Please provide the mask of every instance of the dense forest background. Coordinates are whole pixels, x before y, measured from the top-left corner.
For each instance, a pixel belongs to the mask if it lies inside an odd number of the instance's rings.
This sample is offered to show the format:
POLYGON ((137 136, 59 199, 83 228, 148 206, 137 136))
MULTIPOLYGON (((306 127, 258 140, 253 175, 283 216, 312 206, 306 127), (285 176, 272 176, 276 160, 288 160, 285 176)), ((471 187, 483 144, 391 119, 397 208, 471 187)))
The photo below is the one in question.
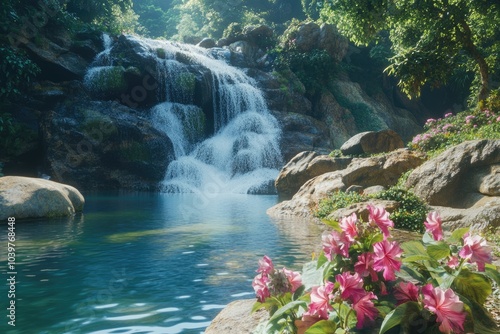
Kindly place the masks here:
POLYGON ((217 39, 233 34, 247 25, 264 24, 270 26, 275 32, 276 40, 268 45, 279 53, 294 48, 286 43, 298 22, 308 20, 333 23, 353 44, 366 47, 374 64, 378 64, 381 71, 398 78, 401 89, 410 96, 419 97, 422 88, 431 87, 451 86, 459 95, 468 90, 472 97, 483 100, 499 85, 500 23, 500 3, 495 0, 443 0, 421 1, 399 0, 382 1, 312 0, 128 0, 40 0, 34 1, 2 0, 0 15, 1 28, 0 53, 2 60, 0 97, 4 99, 19 96, 22 90, 37 73, 37 68, 18 46, 19 38, 32 37, 36 39, 36 30, 49 28, 66 29, 73 33, 80 33, 85 30, 104 31, 115 34, 124 33, 134 33, 153 38, 160 38, 195 43, 206 37, 217 39))

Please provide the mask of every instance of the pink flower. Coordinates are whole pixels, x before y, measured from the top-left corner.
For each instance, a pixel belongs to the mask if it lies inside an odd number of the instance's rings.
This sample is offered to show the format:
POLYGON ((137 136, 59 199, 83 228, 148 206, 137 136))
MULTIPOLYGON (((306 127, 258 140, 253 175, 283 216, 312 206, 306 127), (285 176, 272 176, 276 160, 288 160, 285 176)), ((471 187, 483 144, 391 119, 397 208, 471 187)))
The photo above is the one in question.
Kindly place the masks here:
POLYGON ((288 280, 289 283, 291 287, 291 292, 294 293, 301 285, 302 287, 301 273, 297 272, 283 268, 283 271, 288 280))
POLYGON ((259 261, 259 268, 255 271, 264 274, 262 275, 267 275, 274 270, 274 266, 272 260, 266 255, 261 259, 259 261))
POLYGON ((435 288, 430 284, 428 284, 421 289, 424 296, 424 307, 437 315, 437 322, 440 322, 439 330, 444 333, 449 333, 453 332, 458 333, 463 332, 463 325, 467 314, 463 310, 463 304, 455 294, 451 288, 444 291, 440 287, 435 288))
POLYGON ((363 253, 358 256, 358 262, 355 263, 354 268, 355 272, 359 274, 359 275, 363 277, 368 277, 366 276, 371 275, 371 278, 373 282, 374 282, 378 281, 378 276, 374 269, 373 268, 373 264, 374 262, 372 253, 363 253))
POLYGON ((268 288, 267 284, 269 281, 269 277, 262 274, 258 274, 254 279, 252 283, 255 292, 257 297, 260 302, 264 302, 266 298, 270 297, 270 292, 268 288))
POLYGON ((375 223, 382 231, 385 239, 390 237, 389 227, 394 227, 393 221, 389 219, 389 213, 382 207, 376 207, 371 204, 367 206, 369 213, 369 220, 371 224, 375 223))
POLYGON ((363 279, 356 272, 353 276, 348 272, 344 272, 335 276, 336 280, 340 285, 341 299, 346 300, 351 299, 351 301, 355 301, 364 296, 366 292, 363 287, 363 279))
POLYGON ((433 235, 434 240, 438 241, 443 240, 443 232, 441 227, 442 223, 441 219, 438 213, 436 212, 430 212, 427 217, 427 219, 424 223, 427 232, 433 235))
POLYGON ((451 112, 447 113, 443 116, 446 118, 453 116, 453 113, 451 112))
POLYGON ((345 217, 341 219, 340 226, 343 231, 345 234, 347 239, 351 242, 353 242, 358 234, 358 230, 356 224, 358 220, 356 213, 352 213, 352 215, 350 216, 345 217))
POLYGON ((322 235, 323 250, 328 260, 332 262, 333 254, 339 254, 345 257, 349 257, 349 252, 350 242, 347 238, 344 232, 340 233, 333 231, 330 233, 327 232, 322 235))
POLYGON ((330 304, 331 294, 334 288, 334 284, 328 281, 324 286, 318 286, 312 287, 310 296, 311 302, 308 307, 308 310, 303 314, 310 316, 318 316, 322 319, 328 319, 328 312, 334 309, 330 304))
POLYGON ((405 303, 409 301, 418 301, 419 292, 417 286, 410 282, 405 283, 404 281, 397 286, 395 288, 394 297, 395 297, 397 301, 397 305, 405 303))
POLYGON ((385 280, 394 280, 395 276, 394 271, 399 271, 401 266, 400 256, 403 252, 396 241, 391 242, 384 240, 385 241, 378 242, 373 245, 374 249, 374 264, 373 268, 377 271, 383 271, 383 276, 385 280))
POLYGON ((454 256, 453 256, 448 260, 447 264, 450 268, 455 269, 459 266, 459 261, 458 257, 454 256))
POLYGON ((466 235, 464 238, 464 244, 463 248, 459 252, 459 256, 472 262, 476 262, 478 267, 478 271, 485 271, 485 263, 492 263, 491 249, 487 245, 487 243, 485 239, 479 236, 472 236, 466 235))
POLYGON ((370 322, 374 320, 377 316, 379 314, 378 310, 374 305, 371 299, 378 299, 376 295, 372 292, 368 292, 362 297, 357 300, 353 305, 353 309, 356 311, 357 323, 356 327, 359 329, 363 328, 365 326, 366 322, 370 322))

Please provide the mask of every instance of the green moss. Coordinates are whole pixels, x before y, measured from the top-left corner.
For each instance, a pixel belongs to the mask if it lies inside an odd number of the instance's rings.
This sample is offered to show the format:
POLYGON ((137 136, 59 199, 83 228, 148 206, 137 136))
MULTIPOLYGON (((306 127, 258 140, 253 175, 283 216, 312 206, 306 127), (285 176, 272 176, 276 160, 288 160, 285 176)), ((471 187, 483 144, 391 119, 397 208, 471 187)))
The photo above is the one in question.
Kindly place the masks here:
POLYGON ((152 152, 144 144, 134 141, 130 141, 128 142, 122 143, 119 150, 119 154, 122 159, 128 162, 135 162, 152 161, 152 152))
POLYGON ((84 116, 83 120, 80 127, 81 131, 93 140, 98 142, 107 141, 111 139, 115 135, 118 133, 118 130, 109 116, 102 114, 95 110, 91 109, 85 109, 80 111, 84 116))
POLYGON ((183 72, 178 76, 176 81, 176 85, 181 88, 184 93, 188 96, 192 96, 194 93, 196 81, 196 78, 194 74, 189 72, 183 72))
POLYGON ((98 96, 104 96, 115 95, 127 90, 128 85, 125 80, 124 74, 125 72, 125 68, 121 66, 110 66, 106 67, 96 68, 86 76, 85 81, 85 85, 90 91, 92 93, 98 96))

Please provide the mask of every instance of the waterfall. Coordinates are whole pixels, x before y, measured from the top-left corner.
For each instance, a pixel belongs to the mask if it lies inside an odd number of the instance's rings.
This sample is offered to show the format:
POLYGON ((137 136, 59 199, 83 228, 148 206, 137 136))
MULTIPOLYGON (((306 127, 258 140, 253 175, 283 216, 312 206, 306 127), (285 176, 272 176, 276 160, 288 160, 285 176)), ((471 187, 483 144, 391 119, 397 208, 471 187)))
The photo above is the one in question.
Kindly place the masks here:
MULTIPOLYGON (((230 52, 224 49, 205 49, 190 45, 162 40, 155 40, 131 36, 126 36, 134 52, 149 63, 148 72, 154 74, 158 83, 157 96, 159 103, 151 108, 149 112, 152 124, 170 138, 174 148, 175 160, 169 164, 161 187, 164 192, 225 193, 259 193, 266 192, 277 176, 282 165, 282 159, 279 144, 281 130, 277 121, 268 110, 266 102, 254 79, 245 74, 241 69, 231 66, 227 62, 230 52), (206 89, 203 102, 195 101, 195 90, 206 89)), ((98 55, 86 77, 116 69, 109 51, 114 48, 109 39, 106 43, 106 49, 98 55)), ((121 64, 116 57, 114 63, 121 64)))

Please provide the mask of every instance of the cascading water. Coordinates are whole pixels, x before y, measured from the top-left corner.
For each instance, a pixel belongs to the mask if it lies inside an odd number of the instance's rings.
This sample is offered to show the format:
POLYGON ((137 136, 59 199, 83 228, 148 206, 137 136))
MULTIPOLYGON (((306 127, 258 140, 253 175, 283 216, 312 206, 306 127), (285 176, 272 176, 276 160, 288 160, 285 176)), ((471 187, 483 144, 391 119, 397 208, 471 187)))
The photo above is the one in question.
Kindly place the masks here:
MULTIPOLYGON (((231 66, 224 60, 229 54, 228 50, 209 50, 190 45, 180 44, 167 41, 146 39, 133 36, 126 36, 136 47, 135 51, 156 66, 156 78, 158 82, 157 100, 161 102, 152 108, 150 112, 152 122, 156 128, 165 133, 173 143, 175 159, 168 167, 161 187, 166 192, 223 193, 259 193, 266 192, 278 174, 278 169, 282 164, 279 142, 281 131, 277 120, 270 114, 263 96, 255 81, 239 69, 231 66), (206 80, 212 95, 210 103, 202 108, 194 105, 194 93, 196 82, 196 73, 208 73, 206 80), (213 124, 213 129, 206 130, 207 123, 213 124), (193 68, 201 69, 196 72, 193 68)), ((105 50, 99 54, 86 75, 86 82, 95 82, 95 76, 106 74, 115 68, 110 52, 114 46, 106 35, 105 50)))
POLYGON ((152 109, 153 123, 168 135, 174 144, 176 159, 168 167, 162 186, 165 192, 256 193, 264 191, 275 179, 282 161, 279 143, 281 131, 277 120, 270 114, 261 91, 257 88, 256 82, 242 71, 229 65, 214 52, 193 46, 156 40, 142 39, 137 40, 157 63, 158 77, 162 79, 160 92, 166 100, 152 109), (185 104, 193 102, 176 85, 184 78, 190 78, 183 62, 187 59, 191 63, 210 70, 212 81, 212 95, 214 133, 212 137, 192 142, 199 137, 200 126, 199 108, 185 104), (160 58, 158 50, 162 50, 160 58))

